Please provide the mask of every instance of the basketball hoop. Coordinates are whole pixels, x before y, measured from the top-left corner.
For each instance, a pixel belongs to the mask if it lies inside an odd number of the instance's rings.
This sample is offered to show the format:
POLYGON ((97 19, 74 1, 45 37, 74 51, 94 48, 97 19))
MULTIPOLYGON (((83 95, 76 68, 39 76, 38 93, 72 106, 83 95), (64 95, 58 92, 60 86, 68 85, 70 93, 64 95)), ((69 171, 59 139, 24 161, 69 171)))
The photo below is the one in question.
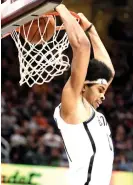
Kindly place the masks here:
MULTIPOLYGON (((60 37, 60 32, 65 29, 62 22, 58 27, 57 22, 57 18, 60 15, 56 12, 51 12, 53 13, 46 14, 36 19, 31 21, 29 25, 28 30, 25 30, 25 25, 22 26, 11 32, 11 36, 15 42, 16 46, 18 50, 18 54, 20 66, 20 85, 22 85, 26 83, 29 87, 31 87, 35 84, 39 84, 40 85, 44 83, 45 82, 49 82, 56 76, 62 75, 70 66, 69 59, 69 57, 63 52, 68 48, 69 44, 67 33, 63 31, 64 32, 62 37, 60 37), (35 21, 37 22, 38 29, 37 30, 40 36, 39 38, 40 38, 36 43, 32 43, 32 41, 28 39, 29 34, 35 21), (54 31, 52 37, 48 40, 43 38, 46 33, 47 28, 50 23, 50 19, 51 15, 54 19, 54 31), (47 17, 47 21, 42 32, 40 24, 40 22, 43 17, 47 17), (21 34, 23 29, 23 40, 21 34)), ((79 21, 79 18, 77 14, 73 12, 70 13, 79 21)))

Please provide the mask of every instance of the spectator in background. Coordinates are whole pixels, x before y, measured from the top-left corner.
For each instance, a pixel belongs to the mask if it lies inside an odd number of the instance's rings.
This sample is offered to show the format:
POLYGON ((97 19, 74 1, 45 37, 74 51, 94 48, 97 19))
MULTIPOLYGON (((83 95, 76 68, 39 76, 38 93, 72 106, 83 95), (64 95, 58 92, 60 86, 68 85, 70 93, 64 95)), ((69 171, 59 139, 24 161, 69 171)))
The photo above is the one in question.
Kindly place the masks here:
POLYGON ((127 138, 126 143, 126 148, 125 155, 128 160, 133 163, 133 136, 131 136, 127 138))
POLYGON ((24 160, 25 164, 29 164, 42 165, 49 165, 50 157, 50 156, 47 151, 46 147, 43 145, 39 145, 39 146, 36 152, 29 150, 28 151, 24 157, 24 160))
POLYGON ((133 166, 131 162, 130 164, 130 162, 125 155, 125 153, 124 152, 120 152, 122 153, 118 153, 120 154, 115 157, 114 166, 114 170, 125 171, 132 171, 133 170, 133 166))
POLYGON ((55 135, 54 128, 50 126, 49 127, 46 134, 44 134, 43 139, 44 142, 46 146, 50 147, 51 148, 61 148, 62 142, 62 140, 60 136, 56 134, 55 135))
POLYGON ((50 160, 50 165, 53 166, 60 166, 60 157, 61 153, 59 149, 60 148, 56 148, 52 147, 51 151, 50 160))
POLYGON ((116 134, 114 139, 116 152, 120 153, 118 152, 121 150, 125 150, 126 148, 126 141, 125 143, 126 135, 126 131, 124 127, 122 126, 124 125, 118 125, 116 129, 116 134))
POLYGON ((22 131, 20 127, 18 127, 14 129, 14 134, 11 135, 10 141, 11 147, 16 147, 22 145, 26 145, 27 143, 26 137, 23 136, 22 131))
POLYGON ((38 110, 35 114, 35 116, 33 116, 33 120, 38 124, 38 126, 45 130, 47 129, 49 124, 48 121, 43 115, 42 111, 38 110))
POLYGON ((24 145, 20 145, 16 147, 12 147, 10 153, 10 155, 11 163, 18 164, 24 164, 24 158, 26 151, 26 147, 24 145))
POLYGON ((39 137, 38 134, 38 130, 37 129, 33 129, 29 131, 27 138, 27 144, 30 150, 37 151, 38 145, 38 141, 39 137))
POLYGON ((5 112, 3 114, 2 112, 1 118, 2 126, 1 124, 2 136, 8 140, 9 142, 10 135, 14 132, 12 131, 16 128, 17 124, 16 126, 17 122, 17 116, 13 111, 13 107, 11 106, 14 106, 10 103, 7 103, 7 108, 5 112))

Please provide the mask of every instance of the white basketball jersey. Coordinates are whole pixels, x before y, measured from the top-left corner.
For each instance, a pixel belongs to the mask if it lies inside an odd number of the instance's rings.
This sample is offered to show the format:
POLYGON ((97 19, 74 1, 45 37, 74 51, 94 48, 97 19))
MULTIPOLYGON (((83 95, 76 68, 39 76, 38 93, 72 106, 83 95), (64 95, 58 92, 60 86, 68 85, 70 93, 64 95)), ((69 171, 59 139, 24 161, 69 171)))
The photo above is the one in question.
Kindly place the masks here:
POLYGON ((54 113, 54 118, 60 130, 64 144, 67 155, 69 162, 69 181, 70 185, 109 185, 110 183, 111 176, 112 172, 113 161, 114 155, 113 146, 112 142, 110 129, 108 124, 104 116, 103 115, 92 108, 92 113, 90 118, 86 121, 82 123, 76 124, 69 124, 65 122, 64 121, 60 116, 60 106, 57 106, 54 113))

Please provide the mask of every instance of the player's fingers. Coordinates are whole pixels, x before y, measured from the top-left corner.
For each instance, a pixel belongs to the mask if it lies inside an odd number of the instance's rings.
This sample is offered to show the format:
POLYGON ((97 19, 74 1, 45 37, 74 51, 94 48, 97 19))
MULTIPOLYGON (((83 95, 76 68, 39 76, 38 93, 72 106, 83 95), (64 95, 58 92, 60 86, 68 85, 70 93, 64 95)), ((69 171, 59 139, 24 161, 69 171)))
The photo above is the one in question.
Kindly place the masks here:
POLYGON ((87 19, 83 13, 78 13, 79 17, 81 17, 83 19, 87 19))
POLYGON ((84 17, 83 13, 78 13, 78 15, 80 18, 80 23, 83 23, 84 21, 85 15, 84 17))
POLYGON ((82 13, 78 13, 79 16, 82 16, 84 14, 82 13))
POLYGON ((83 22, 82 13, 78 13, 77 15, 78 15, 80 19, 79 22, 80 25, 83 29, 84 31, 84 26, 83 22))
POLYGON ((83 13, 78 13, 78 15, 80 18, 80 22, 79 23, 83 29, 85 32, 87 28, 89 28, 92 23, 89 21, 88 20, 83 13))
POLYGON ((83 19, 84 21, 85 17, 83 13, 78 13, 78 15, 82 21, 83 19))
POLYGON ((83 13, 78 13, 78 15, 81 19, 82 21, 90 23, 90 22, 83 13))

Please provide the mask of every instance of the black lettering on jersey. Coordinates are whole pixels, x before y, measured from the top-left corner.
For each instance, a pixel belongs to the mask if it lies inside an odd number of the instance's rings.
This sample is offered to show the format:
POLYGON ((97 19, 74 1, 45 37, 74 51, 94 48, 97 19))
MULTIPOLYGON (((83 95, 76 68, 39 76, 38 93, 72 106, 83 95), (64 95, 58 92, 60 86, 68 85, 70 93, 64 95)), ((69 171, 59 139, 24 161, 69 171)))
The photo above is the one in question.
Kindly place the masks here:
POLYGON ((98 121, 100 126, 106 126, 107 124, 107 123, 104 117, 103 116, 99 116, 101 117, 98 117, 98 121))

